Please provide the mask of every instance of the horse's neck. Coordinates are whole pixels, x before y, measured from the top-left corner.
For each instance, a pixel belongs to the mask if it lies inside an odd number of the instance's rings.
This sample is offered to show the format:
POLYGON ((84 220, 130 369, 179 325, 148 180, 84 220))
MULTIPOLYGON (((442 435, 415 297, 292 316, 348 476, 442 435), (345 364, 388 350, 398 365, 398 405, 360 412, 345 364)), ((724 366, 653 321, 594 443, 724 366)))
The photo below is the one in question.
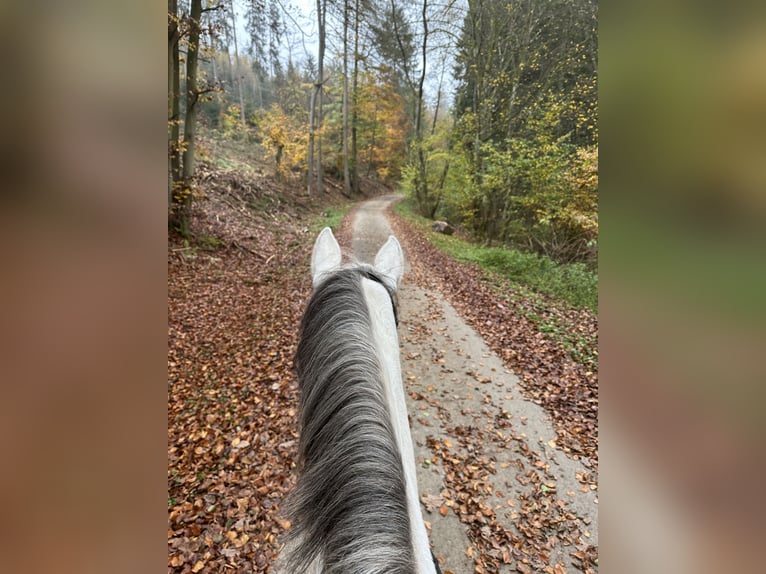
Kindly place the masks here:
POLYGON ((392 418, 393 427, 398 449, 401 454, 405 475, 408 511, 411 527, 411 537, 418 574, 436 574, 420 507, 413 447, 410 433, 405 399, 401 376, 398 341, 394 316, 389 295, 382 285, 374 281, 363 279, 362 283, 364 295, 370 314, 375 347, 380 361, 386 396, 392 418))

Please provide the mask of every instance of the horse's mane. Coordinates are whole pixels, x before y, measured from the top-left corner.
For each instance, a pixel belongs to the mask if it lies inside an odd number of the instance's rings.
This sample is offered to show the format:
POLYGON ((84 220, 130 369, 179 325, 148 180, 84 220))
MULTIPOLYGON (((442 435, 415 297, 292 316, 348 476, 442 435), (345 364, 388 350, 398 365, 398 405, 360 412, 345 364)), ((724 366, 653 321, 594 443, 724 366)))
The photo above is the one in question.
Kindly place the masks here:
POLYGON ((396 315, 396 300, 393 292, 371 266, 358 266, 337 271, 319 285, 310 300, 303 318, 295 361, 301 393, 300 406, 299 480, 286 506, 293 525, 288 539, 286 563, 290 572, 303 573, 318 558, 321 572, 337 574, 413 574, 415 570, 406 497, 403 465, 396 443, 385 395, 380 366, 372 340, 371 321, 362 287, 365 278, 380 282, 389 292, 396 315))

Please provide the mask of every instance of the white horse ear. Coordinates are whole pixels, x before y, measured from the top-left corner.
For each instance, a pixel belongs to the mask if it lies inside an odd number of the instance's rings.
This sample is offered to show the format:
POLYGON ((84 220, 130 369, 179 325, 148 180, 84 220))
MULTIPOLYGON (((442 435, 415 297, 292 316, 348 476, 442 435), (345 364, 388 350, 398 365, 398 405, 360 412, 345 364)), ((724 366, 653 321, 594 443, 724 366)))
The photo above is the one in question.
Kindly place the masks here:
POLYGON ((340 268, 342 259, 341 249, 330 228, 326 226, 320 233, 317 238, 314 245, 311 262, 312 283, 315 289, 326 275, 340 268))
POLYGON ((395 290, 403 274, 403 269, 404 259, 401 247, 397 239, 392 234, 380 249, 375 258, 374 263, 374 268, 383 275, 388 285, 395 290))

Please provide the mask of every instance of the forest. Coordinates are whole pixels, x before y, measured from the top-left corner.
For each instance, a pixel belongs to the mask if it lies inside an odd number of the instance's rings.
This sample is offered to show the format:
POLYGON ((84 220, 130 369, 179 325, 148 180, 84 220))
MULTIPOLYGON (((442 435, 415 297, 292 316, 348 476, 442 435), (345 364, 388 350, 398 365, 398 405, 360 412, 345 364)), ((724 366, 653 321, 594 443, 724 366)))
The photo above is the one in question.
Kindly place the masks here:
POLYGON ((222 137, 262 148, 276 179, 302 188, 307 196, 322 198, 326 177, 341 182, 347 197, 359 196, 361 179, 372 178, 410 197, 421 216, 449 221, 481 243, 514 247, 564 263, 582 263, 594 269, 598 253, 598 195, 597 2, 588 0, 305 0, 291 5, 287 0, 168 0, 168 214, 171 227, 188 234, 188 215, 195 198, 196 137, 203 129, 222 137))

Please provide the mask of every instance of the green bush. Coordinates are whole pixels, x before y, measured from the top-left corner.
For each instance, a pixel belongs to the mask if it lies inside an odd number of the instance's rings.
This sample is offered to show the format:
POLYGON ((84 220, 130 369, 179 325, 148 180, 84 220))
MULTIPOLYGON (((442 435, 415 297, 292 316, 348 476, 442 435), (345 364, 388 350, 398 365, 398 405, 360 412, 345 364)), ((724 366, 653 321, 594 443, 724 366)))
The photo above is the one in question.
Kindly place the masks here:
POLYGON ((587 308, 595 311, 598 303, 598 275, 583 263, 561 264, 546 256, 502 247, 487 247, 467 241, 455 236, 448 236, 430 231, 430 221, 415 214, 413 201, 398 203, 396 210, 423 230, 434 245, 457 260, 474 263, 513 282, 539 293, 545 294, 577 308, 587 308))
POLYGON ((482 267, 488 269, 538 292, 547 294, 577 307, 596 309, 598 300, 598 292, 597 275, 589 270, 584 263, 560 264, 545 256, 521 252, 513 249, 478 247, 477 263, 482 267))

